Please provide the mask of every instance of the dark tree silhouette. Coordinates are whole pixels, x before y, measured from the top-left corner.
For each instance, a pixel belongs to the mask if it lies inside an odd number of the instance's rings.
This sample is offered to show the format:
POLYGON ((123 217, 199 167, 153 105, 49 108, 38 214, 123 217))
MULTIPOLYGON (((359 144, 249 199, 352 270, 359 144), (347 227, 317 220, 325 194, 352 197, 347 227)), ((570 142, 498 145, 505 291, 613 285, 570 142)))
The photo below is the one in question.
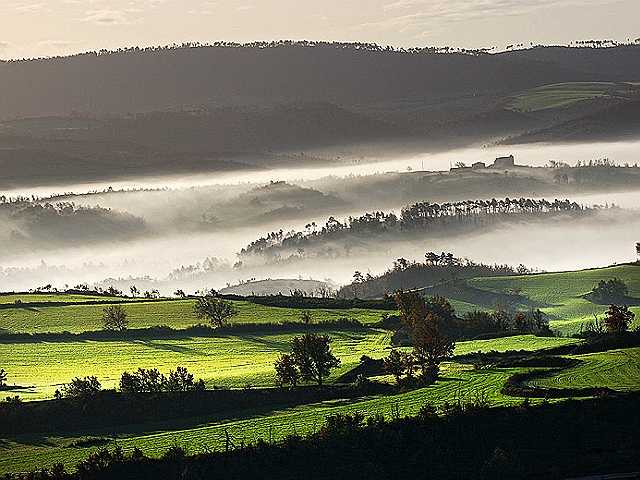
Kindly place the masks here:
POLYGON ((300 374, 297 368, 293 355, 284 353, 275 361, 274 365, 276 373, 276 378, 278 386, 286 385, 290 385, 295 388, 300 378, 300 374))
POLYGON ((330 350, 331 338, 327 335, 318 335, 314 333, 308 333, 298 337, 294 337, 292 344, 292 353, 295 363, 298 367, 302 379, 306 381, 313 381, 317 382, 319 386, 323 386, 323 381, 329 374, 333 368, 337 368, 340 364, 340 359, 336 358, 330 350))
POLYGON ((622 306, 610 305, 604 321, 606 330, 613 333, 627 331, 635 316, 633 312, 629 311, 626 305, 622 306))
POLYGON ((403 355, 399 351, 394 349, 390 352, 388 356, 383 359, 383 368, 386 373, 393 375, 397 383, 400 384, 400 380, 401 376, 405 373, 406 367, 403 360, 403 355))
POLYGON ((96 376, 85 376, 84 378, 76 377, 68 384, 65 384, 63 388, 64 395, 68 397, 74 397, 87 398, 97 394, 101 389, 101 385, 96 376))
POLYGON ((420 365, 422 378, 425 383, 433 383, 437 378, 439 374, 439 365, 442 359, 453 356, 454 344, 447 336, 442 333, 442 325, 444 320, 437 315, 429 313, 426 317, 415 319, 412 325, 413 355, 417 364, 420 365))

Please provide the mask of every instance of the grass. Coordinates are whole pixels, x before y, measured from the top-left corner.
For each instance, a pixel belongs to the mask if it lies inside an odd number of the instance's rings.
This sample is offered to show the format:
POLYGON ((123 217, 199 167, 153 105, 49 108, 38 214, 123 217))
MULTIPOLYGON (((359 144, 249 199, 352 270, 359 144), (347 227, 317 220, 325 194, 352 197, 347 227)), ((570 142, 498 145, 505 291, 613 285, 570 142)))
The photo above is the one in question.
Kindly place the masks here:
MULTIPOLYGON (((433 386, 393 396, 366 397, 352 400, 336 400, 270 412, 266 411, 242 412, 237 415, 245 418, 229 417, 221 420, 214 417, 209 418, 189 419, 197 425, 179 425, 186 420, 161 424, 135 426, 117 431, 109 430, 90 432, 92 436, 114 438, 125 452, 130 452, 136 445, 149 455, 158 454, 173 445, 183 446, 190 454, 224 447, 225 433, 229 433, 236 444, 256 441, 258 438, 279 439, 289 434, 303 434, 317 430, 323 423, 326 415, 359 411, 367 416, 381 414, 389 418, 417 413, 421 406, 428 402, 439 404, 482 395, 493 405, 518 404, 521 400, 501 395, 499 391, 503 383, 515 370, 491 370, 473 371, 448 365, 443 368, 443 378, 433 386)), ((34 467, 49 465, 55 462, 62 462, 69 467, 104 445, 84 448, 70 448, 66 446, 86 432, 81 432, 73 436, 40 436, 28 435, 7 437, 3 439, 3 448, 0 452, 0 472, 24 471, 34 467)))
POLYGON ((523 111, 532 111, 554 109, 567 107, 578 102, 599 98, 624 98, 624 92, 619 90, 620 86, 612 82, 568 82, 547 85, 529 90, 516 94, 508 107, 509 109, 523 111))
POLYGON ((463 355, 475 352, 487 352, 491 351, 504 352, 511 350, 521 351, 519 350, 534 351, 549 349, 570 344, 578 344, 582 340, 570 338, 542 337, 537 337, 533 335, 520 335, 508 337, 485 340, 476 340, 464 342, 458 342, 455 344, 454 355, 463 355))
MULTIPOLYGON (((78 333, 89 330, 100 330, 102 326, 102 317, 105 304, 84 303, 97 301, 121 304, 126 311, 129 328, 143 328, 161 325, 167 325, 173 328, 180 329, 199 323, 206 323, 205 319, 198 319, 192 310, 195 300, 168 299, 152 300, 111 297, 100 297, 45 294, 41 295, 37 294, 21 295, 0 296, 0 303, 14 304, 15 299, 19 298, 23 303, 16 307, 0 309, 0 331, 33 333, 64 332, 78 333), (58 305, 59 302, 66 302, 70 305, 58 305)), ((238 314, 229 321, 233 324, 298 322, 302 320, 300 309, 265 306, 243 301, 234 301, 238 314)), ((336 320, 340 318, 354 318, 365 324, 371 324, 380 320, 382 312, 378 310, 362 309, 310 309, 312 323, 336 320)))
MULTIPOLYGON (((521 290, 520 295, 529 299, 542 311, 549 316, 552 328, 557 329, 566 334, 577 332, 581 325, 593 322, 595 314, 602 318, 602 314, 607 310, 607 306, 593 303, 581 297, 596 287, 600 280, 606 280, 616 277, 622 279, 629 288, 629 295, 636 298, 640 298, 640 265, 622 265, 613 267, 566 272, 517 276, 480 278, 473 279, 468 282, 473 286, 490 292, 503 293, 517 288, 521 290)), ((635 325, 640 325, 640 307, 631 307, 636 315, 635 325)))
MULTIPOLYGON (((259 438, 278 439, 292 433, 303 434, 317 430, 329 414, 359 411, 366 415, 402 416, 416 413, 427 402, 435 404, 462 399, 485 398, 492 406, 520 404, 522 399, 501 395, 500 389, 511 374, 529 369, 475 369, 455 360, 442 364, 442 376, 433 386, 396 395, 341 399, 287 408, 251 410, 99 430, 48 435, 13 435, 0 438, 0 473, 31 470, 62 462, 69 468, 92 452, 116 443, 129 453, 136 446, 149 455, 159 455, 172 445, 182 446, 190 453, 224 448, 225 434, 229 433, 235 443, 252 442, 259 438), (86 438, 99 438, 90 446, 69 446, 86 438)), ((51 398, 55 390, 76 376, 96 375, 105 388, 114 388, 124 370, 155 367, 164 373, 181 365, 206 381, 208 387, 272 386, 274 382, 273 362, 280 353, 289 351, 294 331, 283 334, 274 332, 223 336, 216 338, 187 337, 178 339, 156 340, 0 343, 0 364, 9 374, 8 382, 33 387, 13 392, 25 400, 51 398)), ((581 298, 601 280, 616 277, 624 279, 633 297, 640 297, 640 266, 625 265, 603 269, 547 274, 474 279, 469 283, 488 292, 505 292, 517 288, 552 318, 553 326, 570 329, 589 319, 593 309, 603 312, 607 307, 593 304, 581 298)), ((96 330, 100 328, 103 305, 91 304, 106 297, 19 294, 0 296, 0 303, 14 303, 18 297, 24 302, 21 308, 0 308, 0 327, 6 331, 40 332, 96 330), (71 303, 63 306, 54 304, 62 301, 71 303)), ((583 362, 576 367, 533 381, 536 385, 562 387, 608 386, 620 390, 640 390, 640 348, 574 356, 583 362)), ((388 354, 391 333, 374 328, 348 330, 326 330, 333 339, 332 350, 342 361, 341 367, 330 375, 329 382, 358 365, 362 355, 380 359, 388 354)), ((193 300, 110 299, 114 302, 123 302, 132 328, 166 325, 180 329, 199 322, 192 313, 193 300)), ((538 350, 579 342, 571 338, 545 338, 526 335, 457 343, 454 353, 458 355, 479 351, 538 350)), ((300 321, 300 310, 265 306, 243 302, 234 302, 240 313, 232 319, 233 323, 300 321)), ((349 309, 345 310, 311 310, 313 322, 353 316, 366 325, 378 321, 382 312, 375 310, 349 309)), ((457 311, 475 308, 471 303, 459 302, 455 305, 457 311)), ((640 317, 640 307, 633 307, 634 312, 640 317)), ((393 381, 389 376, 380 381, 393 381)))
MULTIPOLYGON (((529 369, 474 369, 469 365, 453 361, 443 363, 441 377, 433 386, 396 395, 340 399, 289 408, 252 410, 100 430, 51 435, 10 435, 0 439, 0 473, 21 471, 48 466, 60 461, 70 468, 96 450, 117 445, 129 452, 136 446, 150 456, 159 455, 173 445, 182 446, 189 454, 224 448, 225 434, 229 434, 236 444, 255 441, 259 438, 277 440, 289 434, 303 434, 317 430, 329 414, 359 411, 367 416, 381 414, 388 418, 414 414, 427 402, 437 405, 460 400, 486 399, 492 406, 520 404, 523 399, 501 395, 500 390, 510 375, 529 369), (70 447, 72 443, 88 437, 104 439, 104 443, 90 446, 70 447)), ((85 350, 84 358, 96 357, 95 364, 85 368, 108 368, 108 355, 114 363, 125 357, 138 363, 145 360, 156 366, 161 358, 167 365, 177 359, 191 370, 203 373, 210 370, 219 381, 227 375, 235 382, 268 378, 272 368, 271 357, 288 345, 289 335, 247 335, 220 339, 187 339, 180 341, 146 342, 85 342, 84 348, 98 348, 104 358, 99 358, 100 353, 85 350), (184 364, 186 359, 192 359, 194 363, 184 364)), ((584 364, 540 381, 550 382, 550 386, 579 386, 594 384, 615 388, 625 384, 630 389, 638 389, 640 349, 614 350, 610 359, 607 353, 577 356, 584 364), (601 378, 610 379, 604 385, 601 378)), ((372 329, 353 332, 329 332, 334 339, 332 348, 343 363, 343 368, 331 375, 332 379, 357 365, 363 353, 378 359, 388 353, 389 333, 372 329)), ((458 342, 455 354, 463 354, 476 351, 539 350, 579 342, 569 338, 540 338, 529 335, 478 341, 458 342)), ((54 344, 28 344, 42 348, 41 354, 46 355, 48 350, 57 363, 75 362, 79 366, 86 362, 70 349, 68 359, 60 358, 54 344)), ((14 361, 16 367, 27 359, 26 351, 14 361)), ((58 349, 72 348, 71 344, 59 344, 58 349)), ((52 372, 41 372, 44 379, 52 372)))
POLYGON ((532 384, 543 387, 581 388, 596 387, 607 387, 620 391, 640 390, 640 348, 629 348, 582 355, 570 356, 581 361, 579 365, 562 371, 551 376, 535 379, 532 384))
MULTIPOLYGON (((118 383, 122 372, 143 368, 157 368, 165 374, 179 366, 185 367, 198 378, 203 378, 208 386, 273 386, 275 382, 273 364, 280 353, 290 351, 290 343, 296 331, 285 334, 251 334, 213 338, 191 338, 164 340, 96 341, 64 342, 39 342, 0 344, 0 364, 9 374, 7 383, 31 387, 14 392, 26 400, 52 398, 55 391, 77 376, 96 375, 104 388, 114 388, 118 383)), ((390 342, 390 333, 382 330, 360 329, 351 331, 326 331, 333 340, 332 349, 342 360, 342 367, 335 371, 333 378, 354 367, 364 354, 378 359, 386 354, 385 348, 390 342)))

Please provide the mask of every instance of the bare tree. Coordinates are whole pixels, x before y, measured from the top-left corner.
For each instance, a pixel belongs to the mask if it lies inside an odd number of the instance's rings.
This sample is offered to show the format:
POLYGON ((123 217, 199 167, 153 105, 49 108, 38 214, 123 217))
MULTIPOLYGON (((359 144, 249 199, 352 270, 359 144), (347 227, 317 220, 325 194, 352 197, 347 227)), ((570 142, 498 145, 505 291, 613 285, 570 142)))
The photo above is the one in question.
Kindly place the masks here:
POLYGON ((194 312, 197 317, 208 319, 215 327, 219 328, 223 326, 227 320, 236 315, 238 312, 233 303, 230 301, 210 295, 206 295, 199 298, 194 306, 194 312))
POLYGON ((103 323, 103 328, 107 330, 119 330, 121 331, 126 329, 128 324, 127 314, 123 307, 119 305, 111 305, 103 309, 103 315, 102 319, 103 323))

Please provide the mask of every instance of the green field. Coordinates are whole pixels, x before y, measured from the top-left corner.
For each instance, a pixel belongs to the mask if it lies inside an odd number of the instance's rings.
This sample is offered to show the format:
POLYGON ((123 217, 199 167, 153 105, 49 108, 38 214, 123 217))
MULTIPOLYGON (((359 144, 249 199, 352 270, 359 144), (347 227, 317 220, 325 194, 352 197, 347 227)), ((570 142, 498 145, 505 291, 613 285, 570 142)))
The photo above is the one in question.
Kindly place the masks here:
MULTIPOLYGON (((500 394, 502 387, 511 374, 532 370, 528 368, 475 368, 468 359, 455 358, 442 364, 442 374, 435 385, 395 395, 340 399, 287 408, 277 406, 90 431, 36 435, 4 435, 0 440, 0 473, 31 470, 62 462, 69 468, 95 450, 116 444, 129 453, 136 446, 151 456, 158 455, 175 444, 193 453, 223 448, 226 431, 237 443, 254 441, 260 438, 277 439, 291 433, 304 434, 318 429, 328 414, 358 411, 366 415, 382 414, 388 417, 415 414, 426 401, 435 404, 482 397, 494 406, 520 404, 523 399, 500 394), (88 446, 70 446, 84 441, 88 446)), ((24 400, 50 399, 56 390, 76 376, 95 375, 106 389, 116 387, 122 372, 142 368, 157 368, 165 374, 179 366, 185 367, 198 378, 203 378, 208 388, 219 387, 237 388, 274 386, 275 380, 273 363, 279 354, 290 350, 291 338, 305 331, 302 325, 299 330, 288 332, 269 331, 202 337, 84 341, 72 338, 58 341, 13 341, 10 336, 0 344, 0 366, 8 372, 7 383, 28 387, 10 392, 24 400)), ((131 299, 45 294, 0 295, 0 304, 11 304, 0 309, 0 328, 5 332, 78 332, 100 329, 103 305, 94 302, 120 302, 126 310, 132 329, 164 324, 176 328, 184 328, 200 322, 193 314, 193 299, 131 299)), ((640 266, 625 265, 603 269, 547 274, 472 279, 470 285, 494 294, 520 289, 520 294, 550 315, 553 327, 566 333, 591 320, 594 312, 601 315, 607 306, 593 304, 583 298, 601 279, 622 278, 629 287, 631 297, 640 297, 640 266)), ((581 361, 577 366, 531 380, 536 386, 565 388, 606 387, 623 391, 640 389, 640 347, 571 357, 581 361)), ((332 350, 343 364, 328 377, 329 384, 358 365, 362 354, 377 359, 388 355, 392 332, 370 327, 322 330, 333 339, 332 350)), ((582 342, 578 339, 523 335, 510 337, 456 343, 454 356, 476 352, 537 351, 582 342)), ((268 307, 247 302, 235 301, 239 313, 231 323, 277 323, 301 320, 300 309, 268 307)), ((312 322, 352 317, 369 326, 380 319, 382 311, 359 309, 313 309, 312 322)), ((473 304, 459 301, 455 308, 476 308, 473 304)), ((394 382, 392 377, 380 376, 373 381, 394 382)), ((632 307, 640 317, 639 307, 632 307)))
POLYGON ((42 436, 28 435, 6 436, 2 439, 3 448, 0 452, 0 472, 21 471, 58 462, 71 466, 104 445, 85 448, 68 448, 69 444, 84 435, 112 438, 128 453, 136 446, 151 455, 162 452, 173 445, 183 446, 190 454, 224 447, 225 431, 229 433, 235 442, 252 442, 261 437, 267 439, 278 439, 293 433, 302 434, 317 430, 329 414, 359 411, 367 416, 381 414, 389 418, 417 413, 420 407, 427 401, 440 405, 445 401, 453 402, 483 396, 494 405, 520 404, 522 400, 501 395, 499 391, 505 381, 515 370, 487 370, 475 371, 449 364, 443 368, 443 378, 433 386, 399 395, 354 399, 336 400, 275 411, 244 411, 222 418, 213 416, 169 422, 87 432, 76 432, 71 436, 42 436))
MULTIPOLYGON (((616 277, 622 279, 628 287, 630 297, 640 298, 640 265, 623 265, 606 268, 567 272, 501 277, 478 278, 472 279, 468 283, 474 287, 492 292, 501 293, 511 291, 515 288, 521 289, 520 295, 532 301, 534 305, 549 316, 552 328, 568 334, 577 332, 582 324, 586 325, 594 321, 594 314, 602 319, 604 313, 608 309, 606 305, 595 304, 581 297, 588 293, 597 285, 600 280, 608 280, 616 277)), ((635 306, 630 309, 636 314, 635 325, 640 325, 640 307, 635 306)), ((521 309, 527 309, 521 305, 521 309)))
MULTIPOLYGON (((301 331, 282 334, 245 334, 241 336, 225 336, 214 338, 190 338, 162 340, 95 341, 4 343, 0 344, 0 363, 9 373, 7 383, 30 387, 14 391, 26 400, 53 398, 54 391, 77 376, 95 375, 105 388, 116 388, 122 372, 145 368, 157 368, 165 374, 179 366, 185 367, 198 378, 203 378, 208 386, 273 386, 275 382, 273 363, 279 354, 290 351, 291 339, 301 331)), ((382 330, 361 329, 350 331, 325 331, 333 340, 332 349, 342 360, 342 367, 334 372, 334 378, 354 367, 364 354, 378 359, 387 354, 385 348, 390 344, 390 333, 382 330)))
POLYGON ((578 102, 598 98, 624 98, 624 89, 620 85, 612 82, 567 82, 542 86, 516 94, 513 99, 508 108, 521 111, 532 111, 567 107, 578 102))
POLYGON ((569 357, 582 361, 579 365, 548 377, 538 378, 530 383, 543 387, 582 388, 606 386, 619 391, 640 390, 640 348, 631 348, 569 357))
MULTIPOLYGON (((0 331, 32 333, 65 332, 77 333, 102 329, 102 317, 105 304, 93 304, 94 301, 118 303, 126 310, 130 328, 143 328, 164 325, 177 329, 182 329, 205 321, 196 317, 193 311, 195 300, 167 299, 154 300, 136 299, 125 299, 117 297, 96 297, 38 294, 28 295, 7 295, 0 298, 1 303, 13 304, 11 308, 0 308, 0 331), (18 305, 13 302, 19 298, 23 302, 18 305), (69 305, 59 305, 62 301, 69 305)), ((231 324, 301 322, 301 313, 299 309, 290 308, 270 307, 243 301, 233 301, 239 313, 230 320, 231 324)), ((380 320, 382 312, 378 310, 362 309, 316 309, 310 310, 312 322, 331 321, 341 318, 354 318, 364 324, 371 324, 380 320)))

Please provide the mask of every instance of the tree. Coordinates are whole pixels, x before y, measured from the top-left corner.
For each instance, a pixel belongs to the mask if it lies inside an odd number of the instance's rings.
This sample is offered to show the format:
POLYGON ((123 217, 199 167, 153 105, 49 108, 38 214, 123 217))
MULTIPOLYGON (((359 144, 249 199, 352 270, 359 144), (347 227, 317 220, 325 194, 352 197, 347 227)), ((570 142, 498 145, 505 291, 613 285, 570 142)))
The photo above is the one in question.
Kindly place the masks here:
POLYGON ((403 357, 401 353, 395 349, 390 352, 388 356, 383 359, 383 368, 386 373, 393 375, 395 379, 397 384, 400 384, 400 377, 404 374, 405 370, 405 365, 403 361, 403 357))
POLYGON ((318 335, 314 333, 308 333, 298 337, 294 337, 292 341, 292 353, 295 363, 299 370, 302 380, 307 381, 313 381, 317 382, 319 386, 323 386, 323 379, 330 374, 331 369, 336 368, 340 365, 340 359, 336 358, 330 350, 331 338, 327 335, 318 335))
POLYGON ((640 242, 637 242, 635 247, 637 256, 639 256, 640 258, 640 242))
POLYGON ((206 318, 214 325, 212 326, 219 328, 223 326, 228 319, 236 315, 238 312, 231 301, 226 300, 210 295, 199 297, 194 306, 194 313, 199 318, 206 318))
POLYGON ((276 377, 278 386, 286 385, 290 385, 295 388, 300 378, 300 374, 297 368, 293 355, 284 353, 275 361, 274 365, 276 373, 276 377))
POLYGON ((85 376, 84 378, 76 377, 68 384, 64 384, 63 391, 65 396, 70 397, 87 398, 96 395, 101 389, 101 385, 96 376, 85 376))
POLYGON ((610 305, 604 321, 605 327, 609 333, 622 332, 627 331, 635 316, 633 312, 629 311, 626 305, 622 306, 610 305))
POLYGON ((312 319, 311 312, 308 310, 302 310, 300 315, 301 317, 302 322, 307 325, 311 323, 312 319))
POLYGON ((187 368, 178 366, 175 371, 170 370, 166 383, 166 390, 169 392, 180 392, 198 390, 205 390, 204 380, 200 379, 196 382, 194 380, 194 375, 188 372, 187 368))
POLYGON ((394 295, 394 296, 402 321, 405 325, 412 325, 414 319, 425 317, 427 313, 427 308, 423 297, 416 292, 399 290, 394 295))
POLYGON ((455 319, 453 308, 445 298, 438 296, 431 297, 427 302, 419 293, 408 291, 397 291, 394 296, 404 324, 411 327, 410 335, 412 339, 414 348, 412 354, 414 363, 420 365, 423 382, 432 383, 437 377, 439 373, 439 365, 441 360, 452 355, 454 345, 443 332, 455 319))
POLYGON ((441 333, 441 328, 444 321, 441 317, 430 313, 426 317, 415 320, 412 325, 413 355, 417 364, 420 365, 422 378, 425 383, 433 383, 437 378, 439 374, 439 365, 442 359, 447 358, 452 356, 454 348, 453 342, 449 340, 447 336, 441 333))
POLYGON ((628 288, 624 281, 619 278, 613 278, 608 280, 600 280, 597 286, 593 288, 592 292, 593 300, 606 302, 609 300, 614 300, 618 297, 625 296, 628 294, 628 288))
POLYGON ((131 285, 130 287, 130 291, 133 298, 137 298, 136 297, 140 292, 136 285, 131 285))
POLYGON ((6 384, 7 374, 4 369, 0 369, 0 387, 4 387, 6 384))
POLYGON ((103 323, 103 328, 106 330, 119 330, 121 331, 126 329, 128 324, 127 318, 127 314, 123 307, 119 305, 110 305, 103 309, 103 315, 102 319, 103 323))

